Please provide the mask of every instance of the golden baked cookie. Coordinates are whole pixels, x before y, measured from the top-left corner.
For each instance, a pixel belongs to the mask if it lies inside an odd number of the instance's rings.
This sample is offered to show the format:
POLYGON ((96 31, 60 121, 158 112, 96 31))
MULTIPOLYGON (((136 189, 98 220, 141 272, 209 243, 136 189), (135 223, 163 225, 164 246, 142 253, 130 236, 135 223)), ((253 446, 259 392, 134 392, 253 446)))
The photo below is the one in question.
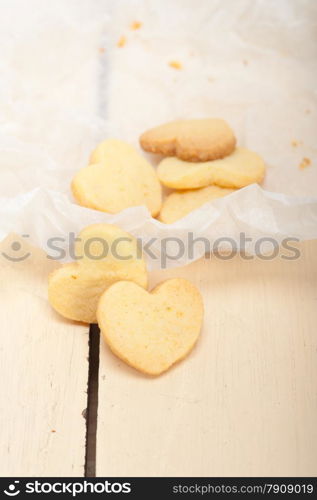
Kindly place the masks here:
POLYGON ((145 288, 147 284, 147 272, 145 263, 135 237, 115 226, 107 224, 95 224, 84 229, 78 236, 75 248, 76 261, 62 266, 50 274, 48 290, 49 301, 55 310, 66 318, 87 323, 95 323, 97 306, 100 296, 112 284, 120 280, 130 280, 145 288))
POLYGON ((167 156, 175 156, 183 160, 190 161, 204 161, 222 158, 230 154, 234 149, 236 144, 236 140, 232 130, 224 120, 220 119, 195 119, 191 120, 181 120, 173 121, 151 129, 142 134, 140 138, 140 144, 145 151, 161 154, 167 156))
POLYGON ((197 163, 187 162, 174 158, 167 158, 161 161, 158 167, 157 173, 160 180, 167 187, 178 189, 191 189, 203 187, 213 184, 223 187, 230 188, 241 188, 253 183, 259 183, 263 180, 265 172, 265 164, 261 157, 256 153, 245 148, 239 147, 230 155, 225 158, 217 160, 197 163))
POLYGON ((110 287, 102 296, 99 303, 97 313, 98 323, 104 338, 109 347, 120 359, 141 372, 151 375, 158 375, 167 370, 175 363, 183 358, 191 351, 199 336, 203 319, 203 302, 199 290, 189 281, 182 279, 170 279, 160 284, 150 293, 131 282, 119 282, 110 287))
POLYGON ((132 146, 122 141, 111 139, 100 144, 93 153, 91 158, 94 163, 80 170, 73 179, 72 184, 73 195, 80 205, 109 213, 116 213, 129 207, 146 205, 153 216, 157 215, 161 206, 161 186, 154 169, 132 146))
POLYGON ((233 189, 228 189, 215 186, 207 186, 207 187, 199 189, 175 192, 171 194, 164 200, 161 211, 158 219, 167 224, 170 224, 182 218, 197 208, 214 199, 225 196, 233 192, 233 189))

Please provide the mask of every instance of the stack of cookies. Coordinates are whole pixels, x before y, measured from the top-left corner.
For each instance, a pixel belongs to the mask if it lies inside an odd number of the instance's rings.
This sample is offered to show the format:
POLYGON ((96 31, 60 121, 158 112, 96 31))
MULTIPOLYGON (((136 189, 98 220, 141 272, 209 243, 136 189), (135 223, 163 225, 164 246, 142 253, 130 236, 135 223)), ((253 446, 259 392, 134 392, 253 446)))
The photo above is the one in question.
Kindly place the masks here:
POLYGON ((75 176, 72 183, 72 191, 78 203, 84 206, 110 213, 115 213, 132 206, 145 205, 153 216, 165 223, 170 224, 180 219, 196 208, 213 199, 230 194, 232 191, 263 180, 265 169, 264 161, 254 152, 242 147, 236 147, 236 139, 229 125, 223 119, 197 119, 195 120, 181 120, 170 122, 147 131, 140 137, 140 144, 145 151, 166 156, 160 163, 157 170, 130 145, 118 140, 110 139, 100 144, 91 155, 89 166, 82 169, 75 176), (176 190, 162 201, 162 186, 176 190))
POLYGON ((159 180, 164 186, 177 190, 168 196, 163 203, 160 213, 159 218, 163 223, 172 223, 183 217, 196 208, 213 199, 227 195, 235 190, 263 180, 265 169, 264 163, 260 156, 246 148, 236 147, 236 139, 233 132, 227 123, 221 119, 202 119, 198 120, 183 120, 170 122, 145 132, 140 139, 141 146, 145 151, 168 156, 160 162, 157 172, 159 180))

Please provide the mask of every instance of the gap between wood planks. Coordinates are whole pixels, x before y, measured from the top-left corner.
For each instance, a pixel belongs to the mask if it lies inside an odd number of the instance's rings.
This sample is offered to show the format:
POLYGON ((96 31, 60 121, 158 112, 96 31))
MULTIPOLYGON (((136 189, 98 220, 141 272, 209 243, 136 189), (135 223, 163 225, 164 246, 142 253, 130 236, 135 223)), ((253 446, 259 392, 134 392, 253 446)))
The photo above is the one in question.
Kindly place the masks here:
MULTIPOLYGON (((98 405, 99 360, 100 346, 100 331, 97 324, 90 325, 89 336, 89 365, 87 409, 85 413, 86 419, 86 444, 85 467, 84 477, 96 477, 96 439, 97 427, 98 405)), ((107 94, 105 90, 108 83, 108 58, 106 53, 101 53, 99 60, 98 91, 97 90, 98 102, 98 116, 103 119, 107 116, 107 94)), ((104 46, 108 38, 108 34, 105 29, 102 35, 101 46, 104 46)))
POLYGON ((97 426, 98 404, 98 381, 99 371, 100 331, 98 325, 94 325, 90 325, 89 336, 89 364, 87 409, 85 413, 86 419, 86 444, 85 467, 85 477, 96 477, 96 440, 97 426))

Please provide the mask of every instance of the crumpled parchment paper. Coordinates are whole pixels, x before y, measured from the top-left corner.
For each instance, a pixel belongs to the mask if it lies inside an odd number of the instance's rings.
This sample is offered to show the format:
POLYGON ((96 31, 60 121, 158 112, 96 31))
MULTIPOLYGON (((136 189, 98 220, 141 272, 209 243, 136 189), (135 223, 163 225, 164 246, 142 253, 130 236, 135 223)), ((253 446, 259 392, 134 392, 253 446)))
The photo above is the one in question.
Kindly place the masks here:
MULTIPOLYGON (((101 221, 118 224, 146 243, 153 239, 148 264, 153 268, 162 266, 162 252, 166 267, 183 265, 204 255, 205 247, 199 243, 189 252, 189 238, 207 238, 213 244, 220 238, 230 238, 236 247, 255 254, 258 238, 273 238, 277 245, 285 238, 312 239, 317 237, 316 82, 316 46, 314 42, 317 14, 317 6, 308 0, 261 1, 239 0, 228 2, 208 0, 128 0, 113 2, 106 0, 57 1, 53 2, 5 0, 1 5, 0 28, 0 173, 0 239, 12 231, 27 236, 30 242, 53 254, 48 242, 55 237, 63 238, 61 245, 67 250, 69 233, 78 233, 85 225, 101 221), (134 207, 113 216, 78 206, 70 194, 70 181, 77 170, 87 164, 89 154, 96 144, 107 137, 116 137, 138 145, 138 137, 146 128, 171 119, 216 116, 226 119, 235 130, 239 143, 261 154, 267 163, 267 173, 263 186, 252 185, 201 207, 173 225, 165 225, 151 218, 145 207, 134 207), (179 62, 181 69, 170 67, 170 61, 179 62), (304 158, 310 163, 306 168, 299 168, 304 158), (139 29, 131 28, 135 20, 142 24, 139 29), (241 243, 241 232, 251 241, 241 243), (186 250, 179 255, 179 241, 186 250)), ((159 160, 147 155, 154 165, 159 160)))

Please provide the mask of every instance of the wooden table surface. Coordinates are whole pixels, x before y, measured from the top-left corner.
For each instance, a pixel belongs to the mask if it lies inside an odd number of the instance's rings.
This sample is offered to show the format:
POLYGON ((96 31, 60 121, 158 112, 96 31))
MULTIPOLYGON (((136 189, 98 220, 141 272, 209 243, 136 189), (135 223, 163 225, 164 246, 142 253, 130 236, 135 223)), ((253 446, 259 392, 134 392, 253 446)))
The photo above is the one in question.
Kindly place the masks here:
MULTIPOLYGON (((91 398, 91 402, 98 400, 98 417, 88 430, 90 446, 96 441, 96 463, 89 466, 99 476, 173 476, 268 476, 272 475, 307 476, 317 474, 317 241, 300 244, 301 255, 298 260, 289 261, 279 258, 269 261, 258 259, 247 261, 238 256, 226 261, 215 257, 198 261, 184 268, 151 273, 151 285, 170 277, 182 276, 191 280, 202 290, 206 311, 203 331, 197 346, 187 359, 159 378, 147 378, 126 366, 109 352, 101 338, 99 376, 98 393, 91 398)), ((88 380, 89 327, 65 321, 52 311, 47 302, 47 273, 57 265, 51 263, 41 251, 32 249, 32 256, 19 263, 10 262, 2 253, 0 260, 0 307, 2 319, 0 357, 0 375, 2 382, 0 417, 0 469, 2 475, 65 476, 85 475, 87 386, 88 380)), ((8 255, 14 238, 2 243, 1 251, 8 255)))

